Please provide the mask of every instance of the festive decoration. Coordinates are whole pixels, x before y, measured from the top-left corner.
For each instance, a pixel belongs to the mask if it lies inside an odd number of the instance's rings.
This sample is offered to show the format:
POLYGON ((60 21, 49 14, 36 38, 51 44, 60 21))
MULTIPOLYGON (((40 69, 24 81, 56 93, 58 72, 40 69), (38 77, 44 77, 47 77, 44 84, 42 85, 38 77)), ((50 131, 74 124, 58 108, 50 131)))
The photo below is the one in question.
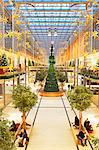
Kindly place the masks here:
POLYGON ((96 49, 93 49, 93 54, 96 54, 96 49))
POLYGON ((96 31, 94 31, 92 35, 93 35, 94 39, 97 37, 98 37, 98 32, 96 31))
POLYGON ((1 60, 1 64, 0 65, 3 66, 8 66, 8 62, 6 56, 6 54, 3 54, 1 60))
POLYGON ((20 52, 18 50, 17 54, 17 58, 21 57, 20 56, 20 52))
POLYGON ((96 24, 99 24, 99 20, 97 20, 96 24))
POLYGON ((50 67, 49 65, 48 75, 46 79, 46 81, 44 89, 45 92, 58 92, 59 90, 57 81, 56 76, 54 65, 55 63, 55 59, 53 53, 53 45, 51 45, 51 56, 50 54, 49 59, 50 67))
POLYGON ((89 56, 88 55, 88 52, 84 52, 83 55, 85 57, 89 56))
POLYGON ((12 17, 15 19, 19 18, 18 17, 18 16, 15 12, 15 15, 14 13, 12 17))
POLYGON ((92 0, 87 0, 87 2, 92 2, 92 0))
POLYGON ((5 22, 5 25, 8 21, 6 17, 3 19, 4 24, 5 22))
POLYGON ((17 25, 20 25, 21 23, 18 19, 16 22, 17 25))
POLYGON ((19 31, 14 31, 14 36, 19 40, 21 40, 22 33, 18 32, 19 31))
POLYGON ((89 14, 86 16, 86 20, 85 25, 87 25, 91 19, 92 21, 93 19, 92 15, 89 14))
POLYGON ((12 49, 10 47, 9 52, 12 53, 12 49))
POLYGON ((86 42, 85 45, 86 47, 88 44, 88 42, 86 42))
POLYGON ((97 1, 95 0, 93 1, 93 5, 97 5, 97 1))
POLYGON ((13 32, 11 31, 10 32, 9 30, 8 35, 10 38, 13 36, 13 32))
POLYGON ((4 38, 7 38, 8 36, 9 35, 5 33, 4 36, 4 38))
POLYGON ((13 69, 13 64, 10 64, 9 66, 9 70, 12 71, 13 69))
POLYGON ((0 33, 0 39, 2 39, 2 33, 0 33))
POLYGON ((90 37, 90 32, 86 32, 85 35, 85 37, 90 37))
POLYGON ((30 46, 29 42, 26 42, 27 49, 28 48, 30 48, 30 46))

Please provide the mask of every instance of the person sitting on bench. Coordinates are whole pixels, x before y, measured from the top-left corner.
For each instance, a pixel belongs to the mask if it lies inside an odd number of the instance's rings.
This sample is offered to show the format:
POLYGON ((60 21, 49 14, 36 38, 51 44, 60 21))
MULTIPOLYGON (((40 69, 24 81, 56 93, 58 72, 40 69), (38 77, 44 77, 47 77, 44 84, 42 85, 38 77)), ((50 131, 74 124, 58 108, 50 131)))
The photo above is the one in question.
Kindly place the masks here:
POLYGON ((75 116, 75 119, 73 127, 74 126, 77 128, 79 128, 79 120, 77 116, 75 116))
POLYGON ((87 118, 84 123, 84 126, 88 132, 89 133, 91 133, 93 130, 92 125, 91 125, 89 120, 87 119, 89 118, 87 118))
POLYGON ((10 131, 15 132, 16 132, 20 124, 21 123, 15 123, 14 119, 13 121, 12 119, 12 123, 10 127, 10 131))
POLYGON ((85 131, 83 130, 81 130, 81 132, 80 130, 77 136, 77 137, 81 142, 81 143, 84 147, 86 145, 87 147, 87 136, 85 131))
POLYGON ((19 147, 23 147, 24 145, 24 144, 29 142, 29 138, 25 129, 22 129, 20 134, 19 137, 19 147))

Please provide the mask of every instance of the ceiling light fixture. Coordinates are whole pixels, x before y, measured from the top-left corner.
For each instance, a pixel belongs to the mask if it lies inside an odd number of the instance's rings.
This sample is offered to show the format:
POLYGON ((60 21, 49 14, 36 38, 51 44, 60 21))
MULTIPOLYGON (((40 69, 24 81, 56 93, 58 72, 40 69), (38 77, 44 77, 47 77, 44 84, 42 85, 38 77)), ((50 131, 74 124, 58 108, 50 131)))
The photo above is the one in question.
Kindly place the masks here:
POLYGON ((51 29, 49 28, 48 32, 48 36, 53 36, 51 35, 56 36, 57 36, 57 29, 55 28, 56 29, 51 29))
POLYGON ((56 27, 54 31, 54 36, 57 36, 57 32, 56 27))
POLYGON ((48 31, 48 36, 51 36, 52 35, 50 27, 48 31))

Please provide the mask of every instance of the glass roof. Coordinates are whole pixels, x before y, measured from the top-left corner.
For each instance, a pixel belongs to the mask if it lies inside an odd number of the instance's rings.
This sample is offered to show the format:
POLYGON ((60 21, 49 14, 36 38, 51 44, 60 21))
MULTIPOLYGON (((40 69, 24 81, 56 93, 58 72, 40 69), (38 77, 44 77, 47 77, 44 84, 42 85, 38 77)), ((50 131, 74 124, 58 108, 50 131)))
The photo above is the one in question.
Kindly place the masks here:
MULTIPOLYGON (((4 0, 4 2, 9 12, 15 11, 15 8, 16 10, 18 5, 19 13, 19 18, 21 22, 24 22, 26 23, 26 27, 28 31, 29 30, 33 38, 40 42, 40 46, 44 48, 49 52, 50 45, 53 40, 54 44, 55 50, 57 52, 60 47, 62 47, 62 42, 66 42, 68 43, 71 36, 74 36, 74 32, 78 31, 79 29, 79 33, 85 27, 86 17, 88 14, 93 15, 97 9, 99 8, 89 3, 87 11, 86 9, 86 4, 87 4, 89 0, 43 0, 14 0, 12 4, 11 1, 7 0, 4 0)), ((22 29, 24 26, 24 24, 23 23, 20 25, 22 29)), ((99 0, 96 1, 99 2, 99 0)))

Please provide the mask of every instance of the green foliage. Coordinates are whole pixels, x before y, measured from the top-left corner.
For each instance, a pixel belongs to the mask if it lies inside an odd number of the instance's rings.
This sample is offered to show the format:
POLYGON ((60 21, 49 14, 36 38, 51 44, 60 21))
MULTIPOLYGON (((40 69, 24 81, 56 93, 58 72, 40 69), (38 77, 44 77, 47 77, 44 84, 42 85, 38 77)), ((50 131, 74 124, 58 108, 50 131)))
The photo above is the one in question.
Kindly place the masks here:
POLYGON ((99 127, 99 123, 98 123, 96 127, 99 127))
POLYGON ((6 54, 3 54, 1 59, 0 62, 0 66, 8 66, 8 61, 6 57, 6 54))
POLYGON ((70 61, 69 66, 71 67, 75 67, 75 62, 74 61, 70 61))
POLYGON ((99 58, 96 63, 96 66, 99 67, 99 58))
POLYGON ((9 130, 10 130, 8 124, 10 123, 6 120, 2 119, 0 119, 0 150, 15 150, 16 149, 14 143, 15 138, 9 130))
POLYGON ((14 88, 12 98, 13 96, 13 103, 15 106, 15 108, 20 108, 18 109, 22 112, 28 112, 36 103, 38 98, 36 94, 31 92, 30 88, 29 87, 25 87, 21 85, 19 85, 14 88))
POLYGON ((72 107, 75 108, 80 111, 83 111, 88 108, 91 104, 91 100, 92 94, 90 90, 83 86, 76 86, 76 87, 68 92, 68 95, 69 101, 72 107))
POLYGON ((57 81, 56 77, 55 66, 54 68, 55 60, 55 59, 53 55, 53 45, 51 45, 51 55, 49 57, 49 64, 50 62, 48 73, 46 80, 45 87, 44 86, 44 91, 49 92, 58 92, 59 90, 57 81))
POLYGON ((80 74, 84 76, 90 77, 89 76, 91 77, 89 78, 98 79, 99 79, 98 72, 97 70, 97 75, 95 71, 89 69, 83 68, 82 68, 79 73, 80 74))
POLYGON ((92 142, 94 146, 94 150, 99 150, 99 138, 95 137, 92 137, 92 142))
POLYGON ((57 78, 59 81, 60 82, 64 82, 64 81, 68 82, 67 73, 65 74, 61 72, 57 72, 56 75, 57 73, 57 78))
POLYGON ((41 81, 42 82, 46 76, 46 71, 44 71, 40 70, 42 71, 37 71, 36 76, 35 83, 37 81, 41 81))
POLYGON ((32 66, 31 62, 32 61, 28 60, 28 66, 32 66))

